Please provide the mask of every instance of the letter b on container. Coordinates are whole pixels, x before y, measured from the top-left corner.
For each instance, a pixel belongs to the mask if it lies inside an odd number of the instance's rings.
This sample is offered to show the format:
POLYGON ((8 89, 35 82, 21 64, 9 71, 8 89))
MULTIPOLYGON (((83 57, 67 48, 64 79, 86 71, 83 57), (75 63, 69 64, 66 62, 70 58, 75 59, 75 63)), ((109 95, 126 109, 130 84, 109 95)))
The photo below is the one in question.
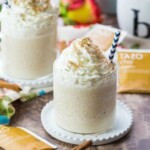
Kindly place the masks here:
POLYGON ((144 0, 138 1, 140 0, 118 0, 117 3, 117 15, 118 21, 120 28, 126 31, 130 34, 139 37, 146 38, 150 38, 150 1, 144 0))

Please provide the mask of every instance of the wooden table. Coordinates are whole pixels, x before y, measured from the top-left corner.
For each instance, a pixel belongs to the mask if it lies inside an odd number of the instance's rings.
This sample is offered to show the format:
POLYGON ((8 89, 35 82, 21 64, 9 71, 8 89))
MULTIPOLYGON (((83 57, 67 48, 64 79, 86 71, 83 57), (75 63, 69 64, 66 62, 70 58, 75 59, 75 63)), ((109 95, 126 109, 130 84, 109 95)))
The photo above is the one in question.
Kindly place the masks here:
MULTIPOLYGON (((150 95, 141 95, 129 94, 125 94, 123 95, 117 95, 118 99, 124 102, 132 109, 134 116, 134 124, 129 134, 122 139, 118 141, 108 145, 90 148, 89 150, 150 150, 150 95)), ((51 93, 44 96, 36 99, 29 102, 24 103, 18 102, 14 103, 14 105, 16 109, 16 114, 12 119, 11 125, 24 127, 36 133, 42 137, 46 139, 52 143, 57 145, 59 149, 60 150, 70 150, 73 146, 69 144, 66 144, 57 140, 56 140, 47 134, 44 130, 42 126, 40 118, 40 114, 42 109, 45 105, 47 103, 51 100, 53 99, 53 93, 51 93)))
MULTIPOLYGON (((150 95, 143 95, 129 94, 126 94, 122 95, 117 95, 118 99, 124 102, 132 109, 134 116, 134 124, 132 129, 128 135, 127 135, 122 139, 114 143, 102 146, 94 147, 89 148, 89 150, 150 150, 150 95)), ((11 121, 11 125, 24 127, 38 134, 39 135, 52 143, 57 145, 59 150, 70 150, 70 149, 75 146, 61 142, 53 138, 46 133, 42 126, 40 118, 40 114, 42 109, 46 104, 47 103, 53 99, 53 93, 51 93, 44 96, 36 99, 29 102, 23 103, 19 102, 19 101, 14 103, 14 105, 16 109, 16 113, 14 117, 13 117, 11 121)), ((116 18, 113 16, 105 16, 106 20, 104 24, 108 24, 112 25, 117 26, 116 18)))

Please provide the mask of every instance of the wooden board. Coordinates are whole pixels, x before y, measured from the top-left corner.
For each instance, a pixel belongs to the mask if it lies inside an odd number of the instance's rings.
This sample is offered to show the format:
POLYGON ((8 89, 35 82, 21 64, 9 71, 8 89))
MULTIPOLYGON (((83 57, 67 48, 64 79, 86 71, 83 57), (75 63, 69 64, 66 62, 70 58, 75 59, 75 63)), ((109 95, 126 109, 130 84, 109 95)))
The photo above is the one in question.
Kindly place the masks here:
MULTIPOLYGON (((107 145, 96 147, 92 147, 88 149, 91 150, 149 150, 150 148, 150 95, 147 95, 126 94, 122 95, 118 95, 117 98, 124 102, 133 110, 134 118, 134 124, 132 129, 128 135, 122 139, 114 143, 107 145)), ((24 127, 36 133, 47 140, 54 144, 58 146, 59 150, 70 150, 70 149, 75 146, 68 144, 64 143, 54 139, 45 132, 41 124, 40 115, 42 109, 45 105, 47 103, 54 98, 52 92, 51 94, 47 94, 47 95, 36 99, 29 102, 23 103, 19 102, 15 102, 14 105, 16 109, 16 115, 12 118, 11 125, 24 127)))

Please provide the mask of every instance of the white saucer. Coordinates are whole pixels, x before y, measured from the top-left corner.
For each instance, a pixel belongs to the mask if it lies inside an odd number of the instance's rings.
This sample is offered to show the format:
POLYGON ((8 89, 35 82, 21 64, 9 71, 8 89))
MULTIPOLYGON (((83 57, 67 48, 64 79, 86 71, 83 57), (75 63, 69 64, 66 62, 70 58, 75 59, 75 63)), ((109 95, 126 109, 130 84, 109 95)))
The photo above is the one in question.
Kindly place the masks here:
POLYGON ((11 83, 15 83, 19 84, 23 86, 29 86, 33 88, 39 88, 43 87, 52 86, 53 82, 53 76, 52 74, 45 77, 40 78, 32 80, 25 80, 17 79, 8 75, 5 74, 2 68, 3 68, 2 65, 3 65, 1 59, 0 61, 0 78, 11 83))
POLYGON ((115 125, 114 125, 113 129, 110 130, 104 133, 86 134, 79 134, 70 132, 63 129, 56 125, 53 115, 54 105, 53 107, 54 103, 52 102, 48 103, 43 109, 41 113, 41 119, 44 129, 53 137, 61 141, 72 144, 79 144, 87 140, 91 140, 93 141, 93 145, 100 145, 105 144, 116 141, 117 140, 121 138, 127 134, 131 128, 133 123, 133 116, 131 111, 128 106, 123 103, 124 102, 117 101, 117 108, 115 125))

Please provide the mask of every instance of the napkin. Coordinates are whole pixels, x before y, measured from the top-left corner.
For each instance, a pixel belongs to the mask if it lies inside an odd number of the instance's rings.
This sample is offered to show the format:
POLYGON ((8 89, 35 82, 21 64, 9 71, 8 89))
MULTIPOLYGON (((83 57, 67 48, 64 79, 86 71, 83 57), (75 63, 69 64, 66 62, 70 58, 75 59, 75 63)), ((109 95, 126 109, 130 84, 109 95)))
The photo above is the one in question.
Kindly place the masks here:
POLYGON ((39 96, 42 96, 46 94, 47 93, 52 91, 52 87, 37 88, 33 88, 25 86, 23 86, 17 85, 20 86, 22 90, 18 92, 10 89, 2 88, 0 90, 0 125, 5 124, 9 124, 11 118, 15 113, 15 108, 14 108, 12 103, 15 101, 19 100, 23 102, 29 101, 39 96))

